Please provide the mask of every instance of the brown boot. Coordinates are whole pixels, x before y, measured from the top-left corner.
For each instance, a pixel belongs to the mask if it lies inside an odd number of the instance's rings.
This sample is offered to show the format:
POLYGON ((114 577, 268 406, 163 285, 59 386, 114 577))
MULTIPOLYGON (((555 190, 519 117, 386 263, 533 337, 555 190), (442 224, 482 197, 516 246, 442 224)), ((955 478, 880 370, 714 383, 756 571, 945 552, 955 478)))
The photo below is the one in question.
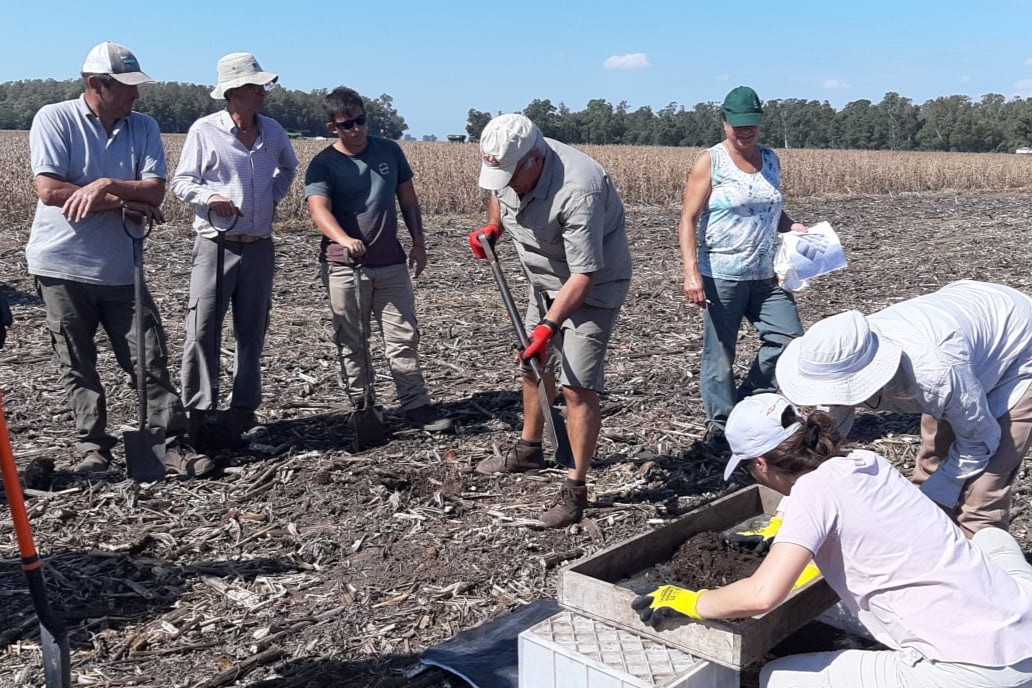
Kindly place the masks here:
POLYGON ((545 512, 539 519, 543 526, 547 528, 561 528, 579 522, 588 503, 586 486, 573 486, 564 483, 561 487, 558 495, 552 508, 545 512))
POLYGON ((476 471, 483 474, 506 473, 515 473, 543 469, 545 465, 543 449, 540 444, 532 445, 526 443, 520 438, 509 448, 504 455, 498 453, 480 462, 476 467, 476 471))

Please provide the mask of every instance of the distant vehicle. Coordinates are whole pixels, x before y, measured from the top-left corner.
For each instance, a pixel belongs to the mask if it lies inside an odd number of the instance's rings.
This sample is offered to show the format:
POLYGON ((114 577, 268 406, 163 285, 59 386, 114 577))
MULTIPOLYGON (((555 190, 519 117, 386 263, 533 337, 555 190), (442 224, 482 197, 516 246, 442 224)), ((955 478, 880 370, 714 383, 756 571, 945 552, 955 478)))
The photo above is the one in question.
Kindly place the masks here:
POLYGON ((1016 149, 1015 153, 1018 154, 1032 154, 1032 147, 1023 147, 1016 149))
POLYGON ((303 132, 296 130, 287 130, 287 134, 290 139, 302 138, 303 132))
POLYGON ((448 142, 453 142, 464 143, 466 139, 466 135, 462 134, 451 134, 447 135, 448 142))

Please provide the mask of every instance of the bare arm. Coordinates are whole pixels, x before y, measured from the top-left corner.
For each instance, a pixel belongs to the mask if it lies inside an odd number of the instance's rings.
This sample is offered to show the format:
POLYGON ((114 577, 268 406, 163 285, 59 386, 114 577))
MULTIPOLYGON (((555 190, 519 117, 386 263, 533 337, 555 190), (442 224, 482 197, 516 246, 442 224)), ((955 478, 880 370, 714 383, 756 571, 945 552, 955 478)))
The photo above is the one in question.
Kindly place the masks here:
POLYGON ((486 224, 490 225, 492 224, 502 229, 501 218, 501 213, 499 203, 495 194, 491 193, 488 198, 487 207, 487 217, 486 224))
POLYGON ((412 238, 412 249, 409 256, 409 265, 413 268, 416 278, 422 273, 427 263, 427 257, 424 233, 419 203, 412 179, 398 185, 396 194, 404 222, 412 238))
POLYGON ((697 226, 703 209, 709 198, 712 180, 711 165, 711 157, 708 151, 704 151, 697 158, 692 167, 684 192, 681 212, 678 224, 678 236, 684 268, 684 279, 683 290, 686 298, 693 303, 705 309, 706 301, 702 277, 698 268, 697 243, 697 226))
POLYGON ((339 224, 333 215, 330 197, 315 195, 310 195, 307 199, 310 216, 323 235, 342 246, 354 256, 359 257, 365 255, 365 243, 360 239, 354 238, 348 235, 339 224))
POLYGON ((165 179, 154 177, 139 181, 101 178, 81 187, 66 181, 58 176, 44 173, 35 176, 34 180, 37 196, 45 205, 61 206, 63 214, 72 222, 80 222, 93 213, 121 208, 123 203, 134 210, 155 216, 156 220, 161 221, 159 209, 165 194, 165 179))
POLYGON ((723 587, 703 592, 697 602, 697 609, 702 618, 741 618, 768 612, 782 602, 789 594, 803 570, 812 559, 812 553, 802 546, 790 543, 775 543, 754 574, 723 587))

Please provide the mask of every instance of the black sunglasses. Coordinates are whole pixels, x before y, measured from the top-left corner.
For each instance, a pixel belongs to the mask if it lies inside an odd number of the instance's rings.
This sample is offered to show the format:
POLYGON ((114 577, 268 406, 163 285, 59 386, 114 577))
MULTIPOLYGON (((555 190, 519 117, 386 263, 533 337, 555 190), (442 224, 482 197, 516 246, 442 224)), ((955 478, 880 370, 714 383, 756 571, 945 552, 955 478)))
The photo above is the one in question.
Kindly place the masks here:
POLYGON ((352 119, 341 121, 334 121, 333 124, 335 128, 349 130, 356 126, 364 126, 367 121, 367 115, 362 115, 352 119))

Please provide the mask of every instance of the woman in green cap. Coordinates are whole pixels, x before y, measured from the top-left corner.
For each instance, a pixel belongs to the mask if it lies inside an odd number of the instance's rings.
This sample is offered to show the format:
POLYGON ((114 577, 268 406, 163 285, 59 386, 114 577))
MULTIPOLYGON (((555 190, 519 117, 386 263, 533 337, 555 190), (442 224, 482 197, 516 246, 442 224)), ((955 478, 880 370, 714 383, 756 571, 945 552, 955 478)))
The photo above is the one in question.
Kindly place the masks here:
POLYGON ((704 333, 700 385, 707 426, 704 446, 719 455, 728 452, 723 428, 734 403, 754 393, 776 391, 775 361, 790 340, 803 334, 793 295, 779 286, 774 271, 777 232, 807 231, 784 212, 779 159, 772 149, 758 145, 764 110, 754 89, 740 85, 725 96, 721 112, 726 139, 702 152, 694 162, 684 193, 678 231, 684 267, 684 292, 687 299, 704 310, 704 333), (761 345, 745 379, 736 387, 733 367, 741 319, 748 318, 760 335, 761 345))

